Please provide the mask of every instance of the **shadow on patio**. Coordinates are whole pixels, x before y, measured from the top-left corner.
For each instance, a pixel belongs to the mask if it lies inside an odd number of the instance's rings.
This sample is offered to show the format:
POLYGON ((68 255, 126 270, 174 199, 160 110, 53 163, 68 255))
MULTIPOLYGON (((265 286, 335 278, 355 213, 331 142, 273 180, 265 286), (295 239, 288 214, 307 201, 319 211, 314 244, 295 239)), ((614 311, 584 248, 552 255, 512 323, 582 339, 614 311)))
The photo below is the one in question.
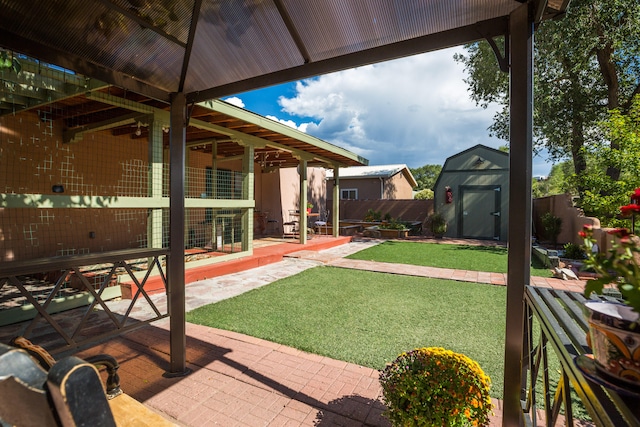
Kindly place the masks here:
POLYGON ((187 361, 192 373, 184 377, 166 379, 163 375, 169 367, 169 333, 166 320, 147 326, 81 352, 79 358, 101 353, 111 354, 119 360, 121 384, 124 392, 158 412, 188 426, 223 425, 352 425, 385 426, 390 424, 380 415, 385 408, 380 401, 381 391, 378 381, 378 372, 372 369, 307 353, 288 347, 232 332, 187 324, 187 361))

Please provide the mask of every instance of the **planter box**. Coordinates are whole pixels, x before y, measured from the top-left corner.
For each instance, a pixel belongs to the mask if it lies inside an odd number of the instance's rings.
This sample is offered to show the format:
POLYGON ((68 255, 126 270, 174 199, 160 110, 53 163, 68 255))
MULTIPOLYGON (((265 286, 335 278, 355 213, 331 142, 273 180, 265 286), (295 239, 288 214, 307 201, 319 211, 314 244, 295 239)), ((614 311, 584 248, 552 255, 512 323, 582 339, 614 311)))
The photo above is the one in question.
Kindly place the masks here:
POLYGON ((377 231, 381 232, 380 233, 381 238, 407 238, 409 230, 407 229, 382 229, 378 228, 377 231))

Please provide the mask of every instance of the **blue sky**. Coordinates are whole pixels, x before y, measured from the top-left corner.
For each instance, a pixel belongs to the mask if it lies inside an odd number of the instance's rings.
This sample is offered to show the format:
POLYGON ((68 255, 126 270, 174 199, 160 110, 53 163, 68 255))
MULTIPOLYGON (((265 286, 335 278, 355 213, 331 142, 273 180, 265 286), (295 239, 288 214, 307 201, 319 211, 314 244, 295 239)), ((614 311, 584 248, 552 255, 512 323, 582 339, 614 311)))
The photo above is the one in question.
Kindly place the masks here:
MULTIPOLYGON (((507 142, 489 136, 487 129, 497 108, 491 105, 487 110, 476 106, 469 96, 463 66, 452 59, 455 52, 465 52, 459 47, 368 66, 361 67, 224 98, 227 102, 289 125, 321 139, 354 152, 368 159, 370 165, 405 164, 412 168, 430 164, 443 164, 447 157, 478 144, 497 148, 507 142)), ((552 165, 540 157, 534 157, 533 176, 547 175, 552 165)))

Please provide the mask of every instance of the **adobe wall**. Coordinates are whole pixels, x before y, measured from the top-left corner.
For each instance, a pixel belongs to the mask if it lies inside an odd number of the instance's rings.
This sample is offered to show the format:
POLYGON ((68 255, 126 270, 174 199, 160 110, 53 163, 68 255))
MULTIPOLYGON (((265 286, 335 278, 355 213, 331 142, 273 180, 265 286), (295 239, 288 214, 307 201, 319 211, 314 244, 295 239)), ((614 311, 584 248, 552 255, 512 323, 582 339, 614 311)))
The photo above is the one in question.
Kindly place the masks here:
POLYGON ((583 241, 578 234, 584 227, 584 225, 590 225, 594 228, 593 235, 599 246, 601 251, 606 251, 610 248, 612 238, 607 232, 608 229, 601 229, 601 225, 599 219, 594 217, 586 217, 581 209, 574 207, 571 198, 570 194, 557 195, 539 198, 533 200, 533 221, 536 232, 543 242, 547 238, 544 234, 544 228, 542 224, 541 218, 546 212, 550 212, 554 215, 562 219, 562 223, 561 232, 558 237, 558 245, 561 246, 567 243, 582 245, 583 241))
MULTIPOLYGON (((54 193, 53 185, 62 185, 65 195, 103 196, 110 197, 146 195, 148 184, 148 145, 123 137, 114 137, 105 133, 88 134, 82 141, 68 144, 62 143, 62 121, 41 120, 35 110, 0 117, 0 170, 1 194, 42 194, 41 202, 54 193)), ((41 208, 0 208, 0 261, 6 261, 146 246, 147 209, 41 208)))

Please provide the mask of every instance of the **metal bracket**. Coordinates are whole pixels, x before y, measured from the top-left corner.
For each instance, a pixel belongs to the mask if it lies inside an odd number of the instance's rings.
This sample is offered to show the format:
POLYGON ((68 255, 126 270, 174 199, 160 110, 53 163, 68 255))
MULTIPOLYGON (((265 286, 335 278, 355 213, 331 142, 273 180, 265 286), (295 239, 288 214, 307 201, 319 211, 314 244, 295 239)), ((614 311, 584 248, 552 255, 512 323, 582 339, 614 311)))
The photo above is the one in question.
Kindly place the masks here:
POLYGON ((494 39, 492 38, 484 37, 491 47, 498 62, 499 67, 501 71, 505 73, 509 71, 509 37, 505 35, 504 40, 504 50, 505 54, 503 56, 498 47, 494 39))

